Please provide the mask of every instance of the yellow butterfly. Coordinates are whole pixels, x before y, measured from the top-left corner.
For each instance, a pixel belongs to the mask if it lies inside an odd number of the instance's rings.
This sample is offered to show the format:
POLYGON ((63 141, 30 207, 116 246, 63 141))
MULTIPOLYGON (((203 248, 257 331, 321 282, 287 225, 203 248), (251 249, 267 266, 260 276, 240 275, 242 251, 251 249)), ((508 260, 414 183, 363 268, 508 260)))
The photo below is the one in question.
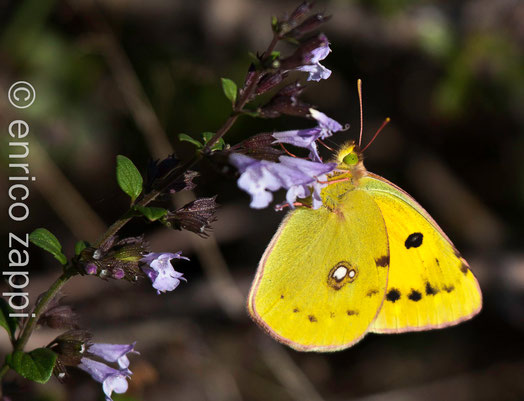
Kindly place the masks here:
POLYGON ((428 330, 454 325, 471 318, 480 311, 482 304, 481 292, 477 281, 466 262, 431 216, 407 193, 389 181, 366 170, 358 146, 351 142, 341 148, 336 157, 338 167, 328 179, 329 183, 321 192, 323 206, 317 210, 301 206, 288 213, 262 256, 248 299, 248 309, 253 319, 277 340, 297 350, 322 352, 335 351, 350 347, 361 339, 367 332, 388 333, 428 330))

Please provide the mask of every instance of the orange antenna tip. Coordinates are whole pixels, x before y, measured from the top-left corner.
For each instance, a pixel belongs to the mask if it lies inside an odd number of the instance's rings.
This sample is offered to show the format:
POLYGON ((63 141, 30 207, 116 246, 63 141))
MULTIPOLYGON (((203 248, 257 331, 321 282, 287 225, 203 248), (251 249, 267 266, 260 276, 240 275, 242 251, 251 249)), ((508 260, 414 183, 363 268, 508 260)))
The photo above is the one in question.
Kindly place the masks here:
POLYGON ((363 152, 368 148, 378 135, 383 129, 391 120, 388 116, 383 122, 373 137, 370 141, 361 151, 362 152, 363 152))

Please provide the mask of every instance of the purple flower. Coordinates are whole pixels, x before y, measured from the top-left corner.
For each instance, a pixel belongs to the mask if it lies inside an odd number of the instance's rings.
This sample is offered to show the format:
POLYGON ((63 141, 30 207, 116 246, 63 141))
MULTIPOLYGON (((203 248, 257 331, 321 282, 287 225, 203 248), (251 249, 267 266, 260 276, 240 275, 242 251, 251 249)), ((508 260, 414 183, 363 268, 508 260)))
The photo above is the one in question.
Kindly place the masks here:
POLYGON ((130 363, 127 354, 130 353, 139 353, 133 349, 135 348, 136 341, 131 344, 115 344, 95 343, 91 344, 88 348, 88 352, 93 355, 97 356, 103 359, 108 362, 117 362, 121 370, 122 369, 127 369, 130 363))
POLYGON ((322 79, 328 79, 332 71, 320 64, 320 61, 325 59, 331 51, 327 37, 323 34, 320 34, 317 38, 303 45, 309 50, 306 54, 305 65, 297 67, 296 70, 310 73, 307 79, 309 81, 319 81, 322 79))
POLYGON ((151 279, 153 287, 156 289, 158 294, 168 291, 173 291, 180 284, 180 280, 187 281, 180 272, 175 271, 170 262, 173 259, 182 259, 189 260, 187 257, 181 256, 181 252, 175 253, 150 253, 144 256, 141 261, 146 263, 149 266, 142 266, 143 272, 151 279))
POLYGON ((301 44, 292 55, 284 59, 280 60, 280 66, 283 71, 296 70, 307 72, 309 73, 307 80, 309 81, 313 80, 318 81, 322 79, 327 79, 331 75, 331 71, 320 64, 320 61, 325 59, 331 51, 327 37, 323 34, 320 34, 316 37, 314 37, 301 44))
POLYGON ((342 125, 327 116, 323 113, 311 108, 309 110, 310 114, 317 122, 317 127, 300 130, 293 130, 273 133, 273 137, 277 140, 273 143, 286 143, 305 148, 310 150, 310 156, 312 160, 320 162, 321 161, 316 144, 317 139, 323 139, 332 136, 333 132, 339 131, 343 129, 342 125))
POLYGON ((279 156, 280 163, 254 159, 244 155, 235 153, 230 155, 230 161, 241 173, 238 183, 239 187, 250 194, 252 198, 250 205, 253 208, 262 208, 267 207, 273 198, 272 192, 282 188, 287 189, 286 199, 291 208, 298 197, 303 198, 312 194, 310 187, 313 186, 313 207, 318 209, 319 205, 321 184, 316 179, 321 179, 329 172, 336 168, 336 163, 321 163, 285 156, 279 156))
POLYGON ((94 380, 102 384, 103 389, 106 401, 112 401, 111 394, 114 392, 120 394, 125 393, 128 388, 127 378, 130 377, 131 373, 128 369, 120 370, 113 368, 103 363, 83 357, 78 367, 91 375, 94 380))

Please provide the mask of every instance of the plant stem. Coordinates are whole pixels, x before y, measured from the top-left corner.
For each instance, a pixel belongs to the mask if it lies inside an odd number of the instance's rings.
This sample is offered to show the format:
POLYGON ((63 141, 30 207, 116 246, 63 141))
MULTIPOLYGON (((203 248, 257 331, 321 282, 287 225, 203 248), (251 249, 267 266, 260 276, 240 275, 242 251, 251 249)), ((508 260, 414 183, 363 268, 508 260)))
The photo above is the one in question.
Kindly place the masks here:
MULTIPOLYGON (((197 154, 181 167, 176 169, 176 173, 173 177, 169 176, 164 179, 164 184, 161 184, 158 189, 153 190, 141 199, 136 205, 146 206, 155 199, 175 181, 181 178, 185 172, 199 162, 203 155, 207 154, 215 143, 226 134, 236 121, 241 114, 241 111, 250 99, 257 85, 259 80, 262 75, 263 71, 257 71, 249 86, 242 90, 242 95, 234 105, 233 112, 215 134, 207 143, 200 153, 197 154)), ((95 242, 94 246, 98 247, 114 235, 126 224, 133 218, 126 212, 123 216, 113 223, 103 235, 95 242)), ((262 57, 264 58, 271 54, 280 39, 280 37, 275 33, 272 40, 262 57)))
MULTIPOLYGON (((22 351, 27 343, 41 315, 45 310, 48 305, 67 281, 71 278, 73 274, 67 270, 62 275, 58 277, 48 290, 44 294, 41 298, 39 303, 35 307, 31 315, 35 315, 29 318, 18 338, 14 347, 13 352, 22 351)), ((0 379, 6 374, 9 369, 9 365, 4 364, 0 370, 0 379)))
POLYGON ((39 303, 35 307, 32 313, 35 317, 30 317, 23 329, 14 347, 14 351, 22 351, 29 339, 33 331, 40 316, 44 311, 47 306, 53 299, 66 282, 73 276, 67 270, 62 275, 58 277, 48 290, 44 294, 41 298, 39 303))
MULTIPOLYGON (((250 99, 258 83, 263 71, 257 70, 249 86, 242 90, 242 96, 238 99, 233 108, 233 112, 223 125, 207 143, 202 150, 203 155, 204 154, 208 153, 212 146, 222 138, 226 134, 236 121, 241 114, 240 112, 250 99)), ((267 49, 262 55, 262 59, 268 57, 272 52, 280 39, 279 35, 274 34, 273 38, 267 49)))
MULTIPOLYGON (((230 130, 240 115, 245 105, 249 102, 264 71, 258 70, 255 74, 250 84, 242 90, 242 96, 238 99, 233 108, 233 112, 201 151, 179 168, 177 168, 164 178, 162 183, 158 187, 147 194, 136 204, 144 207, 154 200, 162 193, 169 189, 172 183, 183 177, 184 173, 200 161, 205 154, 209 153, 212 146, 230 130)), ((64 271, 44 294, 40 299, 40 301, 35 307, 32 314, 23 328, 14 347, 13 352, 19 351, 23 351, 25 346, 32 334, 41 315, 60 290, 75 273, 66 267, 64 271)), ((98 247, 119 231, 125 224, 131 220, 133 216, 128 211, 120 218, 111 225, 106 231, 96 242, 93 246, 98 247)), ((262 57, 262 60, 270 55, 281 38, 275 33, 272 40, 262 57)), ((10 370, 9 365, 5 364, 0 368, 0 380, 10 370)), ((2 392, 0 386, 0 397, 2 392)))

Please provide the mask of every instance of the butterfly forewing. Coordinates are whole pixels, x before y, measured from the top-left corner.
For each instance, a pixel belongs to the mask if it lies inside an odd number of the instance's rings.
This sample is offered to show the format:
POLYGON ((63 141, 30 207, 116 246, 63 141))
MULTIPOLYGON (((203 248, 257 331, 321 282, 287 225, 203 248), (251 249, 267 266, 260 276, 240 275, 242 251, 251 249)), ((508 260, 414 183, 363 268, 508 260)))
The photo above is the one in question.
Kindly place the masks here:
POLYGON ((389 250, 385 226, 380 209, 366 192, 361 190, 351 190, 333 209, 323 208, 316 210, 301 208, 291 212, 283 222, 263 255, 249 296, 248 307, 253 318, 276 339, 296 349, 310 351, 334 351, 351 346, 364 335, 375 318, 383 302, 387 285, 389 250))
POLYGON ((406 193, 386 180, 376 175, 361 178, 360 184, 363 189, 367 190, 381 210, 387 229, 390 251, 390 265, 387 291, 383 306, 370 330, 381 333, 425 330, 453 325, 470 318, 480 311, 482 302, 480 288, 466 261, 462 258, 451 242, 425 210, 406 193))

